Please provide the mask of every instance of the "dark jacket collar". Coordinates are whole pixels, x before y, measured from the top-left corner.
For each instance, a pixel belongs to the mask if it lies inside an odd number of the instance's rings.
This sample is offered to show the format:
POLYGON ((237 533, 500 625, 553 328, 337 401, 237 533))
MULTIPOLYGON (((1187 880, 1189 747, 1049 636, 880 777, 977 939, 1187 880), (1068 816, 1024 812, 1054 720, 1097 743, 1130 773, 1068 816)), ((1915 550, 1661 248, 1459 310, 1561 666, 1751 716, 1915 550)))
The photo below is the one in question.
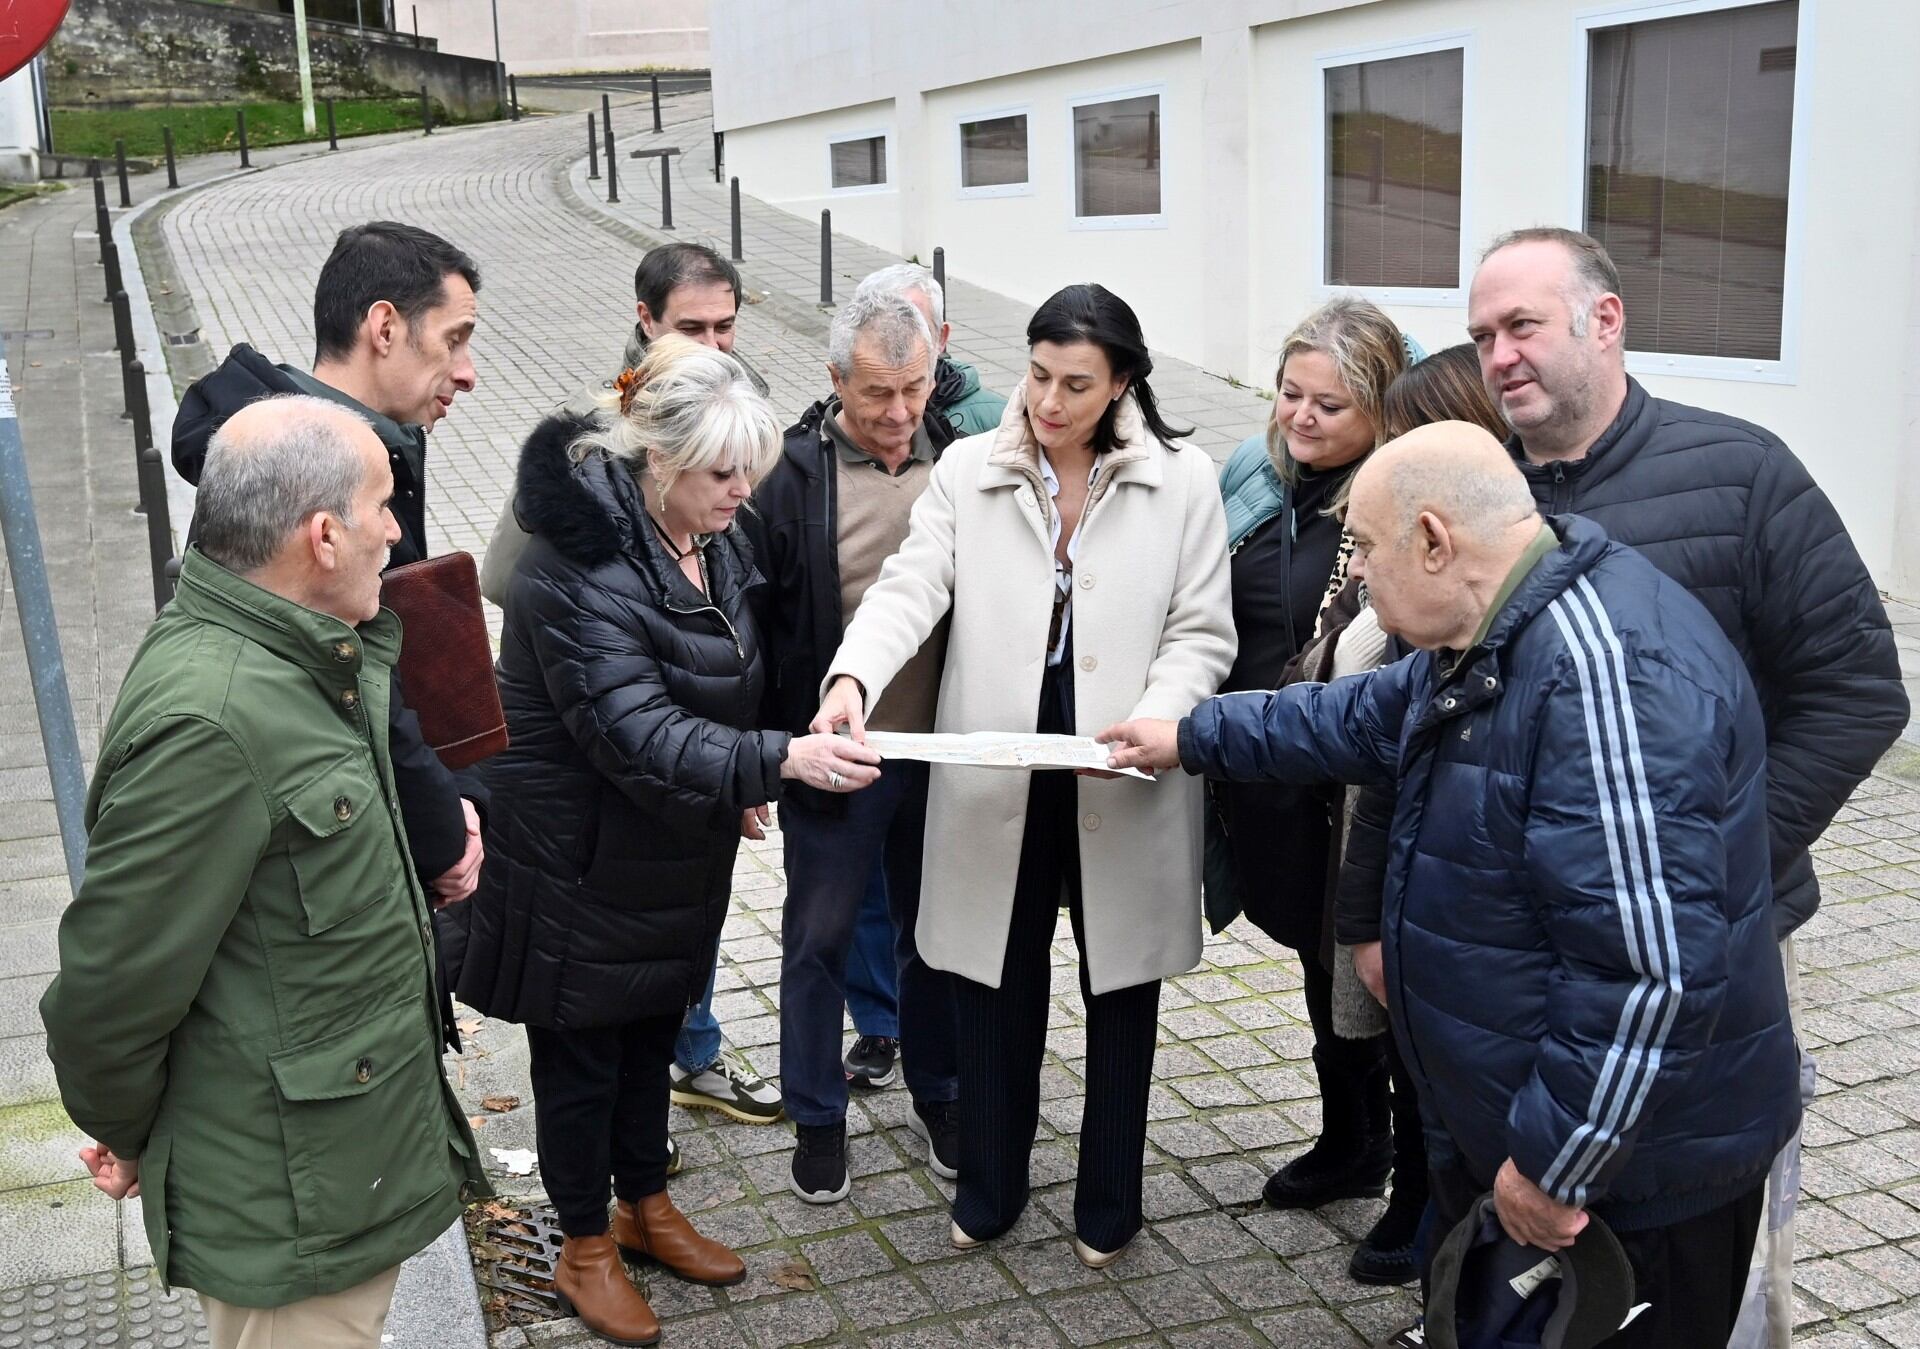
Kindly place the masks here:
POLYGON ((1521 436, 1516 433, 1508 438, 1507 447, 1531 485, 1547 478, 1574 478, 1589 487, 1618 471, 1631 460, 1647 439, 1641 432, 1643 419, 1651 410, 1652 399, 1638 381, 1628 375, 1626 395, 1613 421, 1580 460, 1535 465, 1526 459, 1521 436))

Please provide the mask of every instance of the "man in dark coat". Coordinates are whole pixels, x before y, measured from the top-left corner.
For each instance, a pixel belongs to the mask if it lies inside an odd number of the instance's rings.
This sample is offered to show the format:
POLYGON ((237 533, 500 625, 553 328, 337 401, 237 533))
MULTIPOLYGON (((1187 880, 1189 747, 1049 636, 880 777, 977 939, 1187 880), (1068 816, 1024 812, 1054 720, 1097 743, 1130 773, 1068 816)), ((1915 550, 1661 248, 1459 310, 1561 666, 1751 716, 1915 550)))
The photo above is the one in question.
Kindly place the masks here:
POLYGON ((1368 585, 1380 624, 1420 650, 1393 665, 1338 681, 1211 698, 1180 723, 1132 722, 1106 730, 1115 767, 1172 768, 1233 780, 1397 783, 1383 913, 1386 993, 1395 1031, 1427 1116, 1439 1233, 1449 1230, 1488 1189, 1512 1240, 1550 1252, 1569 1245, 1593 1215, 1605 1220, 1625 1248, 1645 1312, 1604 1342, 1612 1349, 1726 1345, 1741 1302, 1770 1161, 1798 1126, 1798 1067, 1771 913, 1765 732, 1757 696, 1736 652, 1683 588, 1580 516, 1540 517, 1519 471, 1484 430, 1453 421, 1422 428, 1380 449, 1357 474, 1350 503, 1354 574, 1368 585))
MULTIPOLYGON (((377 221, 343 230, 318 277, 314 305, 316 353, 312 372, 273 363, 245 343, 236 345, 222 366, 187 389, 173 423, 173 464, 186 481, 197 484, 211 436, 241 407, 275 394, 302 393, 338 403, 368 420, 383 443, 394 482, 392 509, 402 531, 389 556, 390 567, 426 559, 426 436, 460 394, 476 386, 469 343, 476 323, 480 272, 470 256, 434 234, 399 222, 377 221)), ((476 885, 482 856, 477 781, 450 773, 424 741, 416 714, 404 704, 396 673, 389 739, 409 847, 416 871, 437 906, 464 900, 476 885)), ((463 933, 458 924, 437 921, 443 946, 457 946, 463 933)), ((459 1048, 449 1003, 445 1018, 448 1043, 459 1048)), ((444 950, 449 968, 458 969, 458 949, 444 950)))
MULTIPOLYGON (((1766 723, 1767 795, 1775 932, 1782 941, 1790 991, 1797 991, 1789 938, 1820 902, 1808 849, 1905 726, 1909 713, 1891 631, 1876 588, 1832 504, 1788 448, 1767 430, 1735 418, 1653 397, 1625 372, 1624 312, 1618 274, 1603 247, 1586 235, 1563 229, 1528 229, 1503 236, 1489 249, 1473 282, 1468 319, 1489 393, 1515 430, 1507 445, 1544 512, 1586 515, 1681 584, 1703 604, 1748 666, 1766 723)), ((1354 946, 1362 974, 1379 969, 1380 883, 1387 845, 1381 828, 1391 797, 1368 790, 1356 808, 1337 923, 1339 940, 1354 946)), ((1791 1338, 1791 1228, 1770 1224, 1769 1341, 1783 1347, 1791 1338)))

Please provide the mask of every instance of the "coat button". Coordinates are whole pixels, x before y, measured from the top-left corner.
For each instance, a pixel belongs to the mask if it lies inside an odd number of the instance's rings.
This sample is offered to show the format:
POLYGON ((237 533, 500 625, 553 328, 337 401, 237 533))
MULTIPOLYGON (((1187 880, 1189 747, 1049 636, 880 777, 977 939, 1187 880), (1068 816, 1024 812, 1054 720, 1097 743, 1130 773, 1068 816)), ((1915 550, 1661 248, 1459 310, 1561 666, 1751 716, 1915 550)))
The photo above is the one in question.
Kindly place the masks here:
POLYGON ((1450 696, 1442 700, 1441 707, 1446 710, 1451 710, 1457 705, 1457 698, 1450 696))
POLYGON ((344 823, 351 819, 353 811, 352 803, 349 798, 344 795, 336 798, 333 804, 334 813, 337 819, 344 823))
POLYGON ((356 689, 346 689, 340 696, 339 702, 342 708, 350 712, 356 709, 359 703, 359 695, 356 689))
POLYGON ((1018 491, 1018 498, 1021 504, 1029 506, 1033 505, 1036 499, 1034 491, 1031 487, 1023 486, 1018 491))
POLYGON ((341 663, 349 663, 354 659, 357 653, 354 645, 347 641, 341 641, 334 646, 332 653, 335 660, 341 663))
POLYGON ((1488 676, 1484 678, 1484 685, 1487 690, 1491 691, 1498 687, 1498 681, 1496 677, 1492 676, 1488 676))
POLYGON ((1097 668, 1098 662, 1095 657, 1089 655, 1080 657, 1079 662, 1080 670, 1091 672, 1097 668))
POLYGON ((1081 573, 1079 580, 1079 586, 1083 589, 1090 589, 1094 587, 1095 583, 1095 576, 1091 573, 1081 573))
POLYGON ((1099 830, 1101 823, 1101 817, 1096 813, 1090 812, 1083 817, 1083 824, 1085 829, 1090 832, 1099 830))
POLYGON ((374 1066, 373 1060, 369 1057, 361 1057, 356 1064, 355 1076, 356 1081, 362 1084, 368 1083, 372 1078, 374 1066))

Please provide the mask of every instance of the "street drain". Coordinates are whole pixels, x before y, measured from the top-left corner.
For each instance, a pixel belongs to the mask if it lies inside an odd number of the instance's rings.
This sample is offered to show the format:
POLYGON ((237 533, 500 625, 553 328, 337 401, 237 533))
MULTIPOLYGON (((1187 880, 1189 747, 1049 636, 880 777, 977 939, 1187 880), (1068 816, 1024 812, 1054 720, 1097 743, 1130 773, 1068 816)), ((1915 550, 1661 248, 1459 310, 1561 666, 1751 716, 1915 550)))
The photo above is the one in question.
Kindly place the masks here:
POLYGON ((551 1207, 517 1208, 491 1201, 468 1211, 469 1243, 490 1332, 520 1324, 553 1320, 560 1315, 552 1278, 564 1239, 557 1223, 557 1215, 551 1207))

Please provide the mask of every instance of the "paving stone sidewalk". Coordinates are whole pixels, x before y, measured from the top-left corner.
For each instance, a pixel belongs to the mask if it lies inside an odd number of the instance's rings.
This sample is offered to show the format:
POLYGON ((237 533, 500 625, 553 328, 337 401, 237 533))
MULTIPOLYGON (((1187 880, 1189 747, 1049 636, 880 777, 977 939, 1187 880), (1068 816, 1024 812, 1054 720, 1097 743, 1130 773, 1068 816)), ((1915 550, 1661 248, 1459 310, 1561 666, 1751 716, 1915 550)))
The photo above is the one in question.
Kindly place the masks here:
MULTIPOLYGON (((1208 943, 1202 968, 1165 984, 1149 1140, 1146 1232, 1108 1272, 1085 1271, 1066 1246, 1086 1046, 1069 934, 1059 932, 1032 1210, 1009 1237, 963 1256, 946 1244, 948 1186, 926 1168, 899 1089, 858 1097, 849 1114, 854 1194, 845 1205, 803 1206, 784 1187, 791 1132, 673 1112, 686 1164, 671 1193, 704 1229, 747 1253, 751 1277, 736 1290, 703 1290, 650 1273, 642 1276, 676 1346, 831 1342, 912 1345, 1002 1344, 1349 1345, 1368 1342, 1411 1316, 1411 1297, 1352 1284, 1345 1261, 1379 1205, 1357 1200, 1310 1214, 1266 1212, 1257 1201, 1265 1175, 1308 1143, 1319 1124, 1305 1013, 1294 957, 1242 922, 1208 943)), ((503 499, 517 442, 541 412, 609 370, 632 323, 631 269, 639 250, 656 239, 640 174, 629 170, 623 205, 609 210, 585 179, 578 117, 391 144, 234 180, 182 198, 160 222, 148 274, 188 297, 210 353, 243 338, 285 360, 306 356, 312 278, 340 226, 379 215, 416 221, 462 242, 483 266, 480 386, 433 436, 430 526, 438 546, 482 550, 503 499)), ((1848 805, 1817 856, 1829 897, 1799 943, 1822 1093, 1810 1119, 1798 1273, 1803 1343, 1829 1348, 1920 1344, 1920 960, 1920 749, 1899 748, 1848 805)), ((763 298, 742 311, 741 346, 770 377, 777 406, 796 411, 820 393, 824 357, 813 224, 748 202, 746 280, 763 298)), ((778 836, 742 850, 715 1007, 733 1045, 763 1074, 778 1073, 779 929, 783 889, 778 836)), ((532 1108, 483 1109, 486 1096, 530 1098, 524 1037, 515 1026, 472 1019, 472 1049, 449 1066, 477 1118, 483 1153, 533 1147, 532 1108)), ((953 279, 954 348, 1004 387, 1021 367, 1025 307, 953 279)), ((1267 403, 1170 360, 1155 371, 1172 415, 1200 425, 1202 445, 1216 455, 1261 422, 1267 403)), ((684 234, 725 245, 725 216, 713 210, 705 99, 673 101, 663 139, 689 150, 674 186, 684 234)), ((0 1341, 28 1324, 77 1294, 44 1284, 20 1297, 0 1293, 0 1341)), ((575 1322, 500 1328, 495 1345, 594 1343, 575 1322)), ((842 240, 843 289, 885 254, 842 240)), ((499 1173, 504 1193, 538 1198, 538 1180, 499 1173)), ((1899 610, 1904 637, 1920 649, 1920 612, 1899 610)), ((644 124, 641 104, 616 106, 616 126, 644 124)))

